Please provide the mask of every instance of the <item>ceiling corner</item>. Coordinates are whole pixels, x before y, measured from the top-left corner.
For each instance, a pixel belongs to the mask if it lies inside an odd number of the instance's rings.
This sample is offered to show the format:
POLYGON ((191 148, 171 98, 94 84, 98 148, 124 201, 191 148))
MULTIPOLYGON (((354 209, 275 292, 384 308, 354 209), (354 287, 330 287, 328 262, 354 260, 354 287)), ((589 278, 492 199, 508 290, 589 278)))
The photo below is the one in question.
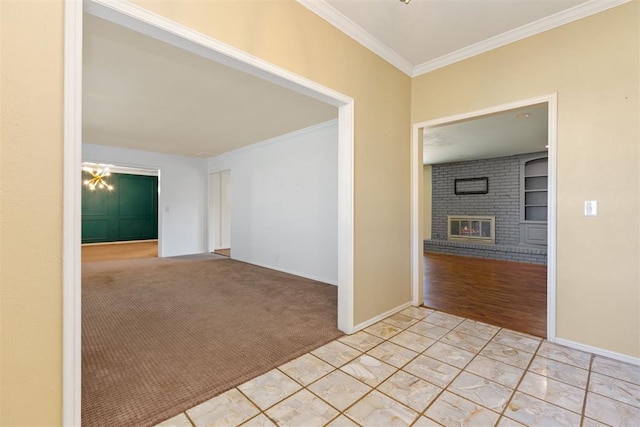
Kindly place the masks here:
POLYGON ((632 0, 591 0, 589 1, 506 32, 434 59, 415 66, 411 77, 415 77, 489 51, 558 27, 604 11, 631 1, 632 0))
POLYGON ((314 13, 362 45, 409 76, 414 75, 414 66, 395 51, 374 37, 358 25, 323 0, 295 0, 300 4, 314 13))

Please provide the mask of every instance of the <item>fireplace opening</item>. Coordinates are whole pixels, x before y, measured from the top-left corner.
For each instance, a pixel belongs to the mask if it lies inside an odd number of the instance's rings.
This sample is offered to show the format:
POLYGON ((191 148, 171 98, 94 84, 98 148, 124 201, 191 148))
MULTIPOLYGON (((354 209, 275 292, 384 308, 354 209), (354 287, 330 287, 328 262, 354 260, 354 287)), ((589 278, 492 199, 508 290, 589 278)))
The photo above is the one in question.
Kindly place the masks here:
POLYGON ((457 215, 448 215, 448 240, 453 241, 461 241, 491 244, 495 244, 495 216, 479 216, 457 215))

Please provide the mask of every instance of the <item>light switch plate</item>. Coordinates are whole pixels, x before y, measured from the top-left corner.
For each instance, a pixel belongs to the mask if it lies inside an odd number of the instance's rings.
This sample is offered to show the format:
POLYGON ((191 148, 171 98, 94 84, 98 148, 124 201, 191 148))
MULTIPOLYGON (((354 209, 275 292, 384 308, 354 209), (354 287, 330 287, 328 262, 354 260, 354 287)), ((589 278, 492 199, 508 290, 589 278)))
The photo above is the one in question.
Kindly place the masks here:
POLYGON ((593 200, 589 201, 585 201, 584 206, 584 215, 587 216, 598 216, 598 201, 596 200, 593 200))

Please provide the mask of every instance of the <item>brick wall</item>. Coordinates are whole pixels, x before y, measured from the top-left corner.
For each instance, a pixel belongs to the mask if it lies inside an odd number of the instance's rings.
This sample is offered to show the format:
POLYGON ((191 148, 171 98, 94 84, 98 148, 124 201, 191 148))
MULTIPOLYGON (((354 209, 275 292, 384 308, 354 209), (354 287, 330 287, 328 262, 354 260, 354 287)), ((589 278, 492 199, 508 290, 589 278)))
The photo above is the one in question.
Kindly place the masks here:
POLYGON ((491 159, 445 164, 433 165, 432 172, 432 240, 447 240, 447 215, 490 215, 496 217, 496 245, 519 245, 520 241, 519 221, 520 215, 519 193, 520 167, 520 161, 519 156, 511 156, 491 159), (465 195, 454 195, 454 179, 459 178, 474 178, 477 177, 489 177, 489 194, 465 195))
POLYGON ((482 160, 433 165, 432 170, 432 239, 424 242, 425 251, 449 253, 468 256, 503 259, 523 262, 546 263, 546 248, 528 248, 520 246, 520 156, 511 156, 482 160), (495 247, 479 244, 469 244, 454 242, 447 242, 447 215, 484 215, 495 216, 495 247), (488 177, 489 194, 465 195, 455 195, 454 190, 454 179, 478 177, 488 177))

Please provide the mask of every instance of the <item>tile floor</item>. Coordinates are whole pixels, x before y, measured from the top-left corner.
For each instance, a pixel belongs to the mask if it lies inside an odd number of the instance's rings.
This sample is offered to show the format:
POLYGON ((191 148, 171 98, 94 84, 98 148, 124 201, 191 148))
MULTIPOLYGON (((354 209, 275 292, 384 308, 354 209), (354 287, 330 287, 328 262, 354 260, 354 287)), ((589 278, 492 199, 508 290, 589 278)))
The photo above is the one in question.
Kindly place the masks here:
POLYGON ((353 335, 345 336, 166 421, 159 426, 333 426, 491 426, 640 426, 640 367, 560 346, 532 336, 424 308, 411 307, 353 335))

